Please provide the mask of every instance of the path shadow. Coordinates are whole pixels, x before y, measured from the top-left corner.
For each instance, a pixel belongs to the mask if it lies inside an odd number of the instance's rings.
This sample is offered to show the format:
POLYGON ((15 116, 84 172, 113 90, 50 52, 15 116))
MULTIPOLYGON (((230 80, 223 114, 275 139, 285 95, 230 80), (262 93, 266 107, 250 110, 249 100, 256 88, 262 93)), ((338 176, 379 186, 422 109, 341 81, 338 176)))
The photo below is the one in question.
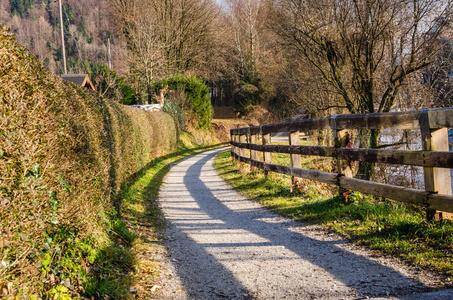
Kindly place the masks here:
MULTIPOLYGON (((133 217, 129 217, 125 214, 121 214, 121 210, 124 212, 123 204, 124 196, 133 185, 152 168, 161 162, 173 157, 181 155, 189 155, 201 151, 214 148, 224 144, 218 145, 210 146, 193 149, 185 149, 163 156, 154 159, 137 171, 126 178, 121 185, 118 193, 112 195, 113 205, 116 209, 118 214, 105 216, 112 227, 108 233, 109 243, 98 250, 98 255, 94 258, 94 262, 90 267, 87 277, 87 281, 84 285, 85 290, 83 296, 94 299, 106 299, 105 295, 118 299, 127 299, 130 295, 131 288, 136 282, 136 277, 134 271, 138 259, 137 254, 132 250, 135 239, 140 238, 144 243, 151 244, 160 244, 160 241, 147 239, 145 235, 139 236, 135 234, 127 227, 126 222, 132 222, 136 228, 146 232, 150 226, 154 229, 161 230, 165 224, 162 218, 158 216, 150 214, 152 212, 158 214, 158 205, 155 201, 151 201, 145 197, 153 192, 157 192, 162 183, 164 177, 171 167, 164 167, 151 178, 149 184, 142 190, 140 202, 131 200, 131 204, 142 204, 144 213, 135 213, 133 217)), ((114 169, 116 165, 112 165, 112 167, 109 171, 111 181, 108 183, 112 190, 116 190, 115 186, 116 180, 114 169)))
POLYGON ((127 188, 132 185, 150 169, 160 162, 173 157, 181 155, 190 155, 196 153, 200 151, 209 150, 226 144, 228 143, 221 143, 214 145, 189 149, 189 148, 174 152, 154 159, 141 168, 137 171, 128 176, 121 185, 119 194, 124 193, 127 188))
MULTIPOLYGON (((293 221, 277 224, 265 220, 277 216, 264 209, 230 210, 224 203, 213 194, 211 187, 223 183, 221 179, 210 178, 206 184, 200 179, 203 166, 221 151, 209 151, 190 167, 183 179, 183 186, 187 189, 199 208, 188 210, 188 214, 206 214, 210 217, 205 224, 189 222, 184 223, 184 213, 173 221, 178 220, 171 229, 177 238, 185 239, 190 241, 188 256, 199 256, 200 265, 186 265, 182 262, 178 263, 178 272, 186 288, 190 292, 196 293, 202 283, 193 284, 197 279, 197 274, 212 270, 213 274, 222 270, 228 274, 226 280, 230 281, 243 292, 243 287, 225 267, 210 254, 212 248, 233 247, 239 247, 251 245, 247 242, 206 243, 202 244, 197 243, 188 236, 188 232, 210 229, 218 235, 225 235, 230 230, 236 230, 251 233, 260 237, 265 242, 251 243, 255 247, 267 247, 284 248, 290 250, 300 258, 328 272, 337 280, 356 291, 356 297, 373 297, 395 295, 401 295, 429 290, 425 285, 398 272, 392 268, 346 250, 338 245, 348 242, 343 240, 328 241, 315 239, 302 234, 297 229, 306 225, 293 221), (213 269, 209 266, 209 262, 214 264, 213 269), (220 220, 215 223, 211 220, 220 220)), ((188 251, 178 243, 171 242, 169 247, 180 247, 169 251, 178 259, 184 260, 185 253, 180 252, 188 251)), ((247 253, 237 259, 247 259, 247 253)), ((173 190, 182 187, 175 185, 173 190)), ((182 199, 177 201, 186 201, 182 199)))
POLYGON ((197 243, 181 230, 175 226, 169 225, 166 235, 172 238, 166 242, 167 250, 175 267, 178 274, 178 278, 180 278, 186 292, 190 299, 254 299, 253 295, 250 295, 247 290, 234 276, 229 270, 225 269, 223 265, 210 253, 206 249, 205 245, 197 243))

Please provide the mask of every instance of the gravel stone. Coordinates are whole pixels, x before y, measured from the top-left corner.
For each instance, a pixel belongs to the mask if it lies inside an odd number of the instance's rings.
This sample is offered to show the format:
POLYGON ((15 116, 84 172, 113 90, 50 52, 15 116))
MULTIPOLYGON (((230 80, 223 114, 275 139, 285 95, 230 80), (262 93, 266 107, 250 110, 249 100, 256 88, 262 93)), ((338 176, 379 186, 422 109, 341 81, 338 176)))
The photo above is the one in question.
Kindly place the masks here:
MULTIPOLYGON (((209 151, 193 156, 173 165, 165 180, 159 199, 161 207, 168 222, 168 227, 165 234, 168 253, 167 281, 163 283, 158 295, 160 299, 370 299, 425 299, 422 293, 430 291, 443 285, 446 278, 410 267, 400 261, 354 245, 322 226, 292 221, 270 212, 259 204, 237 193, 219 177, 213 166, 213 160, 224 148, 209 151)), ((447 294, 452 291, 441 291, 447 294)))

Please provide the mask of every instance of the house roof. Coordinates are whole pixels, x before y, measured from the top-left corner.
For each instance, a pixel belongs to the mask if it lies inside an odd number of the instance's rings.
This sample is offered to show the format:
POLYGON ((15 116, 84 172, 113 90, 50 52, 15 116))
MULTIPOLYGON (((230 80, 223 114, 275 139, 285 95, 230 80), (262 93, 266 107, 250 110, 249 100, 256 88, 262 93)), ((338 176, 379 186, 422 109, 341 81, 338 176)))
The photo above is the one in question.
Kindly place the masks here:
POLYGON ((80 86, 81 86, 93 89, 91 90, 95 90, 95 89, 92 83, 87 74, 64 74, 66 75, 61 75, 61 78, 68 81, 72 82, 80 86))

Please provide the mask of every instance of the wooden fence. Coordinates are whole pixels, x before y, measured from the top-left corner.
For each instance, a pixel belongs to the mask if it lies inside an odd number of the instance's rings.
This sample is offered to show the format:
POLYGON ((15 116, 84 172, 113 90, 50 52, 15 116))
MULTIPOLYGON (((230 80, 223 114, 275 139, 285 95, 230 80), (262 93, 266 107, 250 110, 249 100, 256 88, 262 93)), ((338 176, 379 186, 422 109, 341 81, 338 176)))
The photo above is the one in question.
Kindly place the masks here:
POLYGON ((453 152, 449 152, 448 135, 448 128, 453 127, 453 108, 432 110, 367 114, 339 115, 328 117, 278 123, 252 127, 232 129, 231 134, 232 155, 235 159, 268 172, 274 172, 336 185, 345 190, 351 190, 404 202, 426 206, 428 219, 451 218, 453 211, 453 198, 451 194, 451 181, 449 168, 453 168, 453 152), (421 190, 353 178, 349 161, 361 161, 404 165, 423 166, 424 173, 425 190, 421 190), (421 151, 401 150, 352 148, 348 147, 350 131, 356 129, 397 129, 420 130, 422 141, 421 151), (301 168, 301 155, 329 157, 336 159, 336 173, 324 172, 301 168), (317 131, 320 130, 332 130, 333 142, 334 147, 324 146, 306 146, 300 145, 300 133, 317 131), (270 135, 279 132, 289 132, 289 145, 272 145, 270 135), (291 155, 291 166, 272 164, 272 153, 286 153, 291 155))

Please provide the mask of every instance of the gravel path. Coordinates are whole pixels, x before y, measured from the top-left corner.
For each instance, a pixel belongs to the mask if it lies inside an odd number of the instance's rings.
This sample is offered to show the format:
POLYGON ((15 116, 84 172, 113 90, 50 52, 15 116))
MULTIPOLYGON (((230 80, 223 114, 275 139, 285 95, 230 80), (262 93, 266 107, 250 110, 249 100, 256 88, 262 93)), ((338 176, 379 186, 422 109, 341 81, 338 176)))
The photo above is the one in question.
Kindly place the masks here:
POLYGON ((159 201, 169 225, 166 234, 170 265, 166 275, 168 279, 159 293, 161 299, 363 299, 372 298, 411 299, 453 299, 452 291, 444 291, 432 297, 421 293, 441 285, 442 278, 408 267, 394 259, 383 257, 368 250, 361 249, 340 238, 323 227, 291 221, 268 211, 255 202, 248 200, 233 190, 218 176, 212 165, 214 157, 223 149, 205 152, 188 158, 174 165, 166 178, 159 201))

